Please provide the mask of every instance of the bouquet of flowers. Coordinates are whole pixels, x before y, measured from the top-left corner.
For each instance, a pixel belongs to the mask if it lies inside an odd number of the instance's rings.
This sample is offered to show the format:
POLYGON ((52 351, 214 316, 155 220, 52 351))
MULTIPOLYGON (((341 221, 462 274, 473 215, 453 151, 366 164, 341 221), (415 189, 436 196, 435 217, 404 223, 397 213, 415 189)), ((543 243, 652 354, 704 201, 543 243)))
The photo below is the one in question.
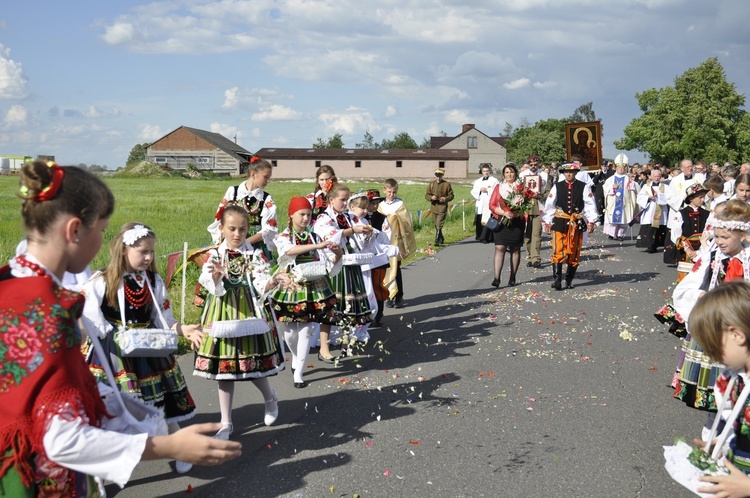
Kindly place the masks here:
MULTIPOLYGON (((511 212, 527 216, 528 212, 531 211, 534 202, 536 202, 536 193, 532 190, 525 187, 522 183, 518 183, 511 188, 507 196, 501 198, 505 208, 511 212)), ((512 224, 512 220, 504 216, 501 216, 499 221, 508 227, 512 224)))

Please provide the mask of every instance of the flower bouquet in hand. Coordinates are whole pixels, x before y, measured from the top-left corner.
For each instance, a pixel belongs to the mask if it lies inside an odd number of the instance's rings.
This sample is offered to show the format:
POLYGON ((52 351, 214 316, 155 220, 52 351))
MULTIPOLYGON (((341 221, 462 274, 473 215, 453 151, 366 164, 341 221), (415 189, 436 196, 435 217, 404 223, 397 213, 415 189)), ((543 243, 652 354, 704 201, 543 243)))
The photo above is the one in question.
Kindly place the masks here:
MULTIPOLYGON (((522 214, 527 221, 529 211, 531 211, 534 202, 536 202, 536 193, 532 190, 525 187, 522 183, 518 183, 509 190, 506 196, 501 197, 501 206, 506 211, 510 211, 521 216, 522 214)), ((500 216, 499 222, 509 227, 512 223, 512 219, 505 216, 500 216)))

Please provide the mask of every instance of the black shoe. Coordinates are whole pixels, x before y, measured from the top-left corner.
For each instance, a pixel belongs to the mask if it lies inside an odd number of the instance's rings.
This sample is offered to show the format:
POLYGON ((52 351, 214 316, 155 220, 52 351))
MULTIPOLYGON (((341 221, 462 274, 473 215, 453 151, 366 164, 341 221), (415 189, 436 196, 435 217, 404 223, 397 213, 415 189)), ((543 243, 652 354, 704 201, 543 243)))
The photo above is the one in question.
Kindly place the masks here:
POLYGON ((404 303, 402 299, 400 300, 396 300, 394 304, 394 307, 400 309, 400 308, 404 308, 404 303))
POLYGON ((495 279, 494 278, 491 284, 491 285, 496 288, 499 288, 500 282, 499 280, 495 279))
POLYGON ((389 299, 385 301, 385 306, 389 308, 393 308, 394 306, 394 301, 389 299))
POLYGON ((528 261, 526 265, 528 267, 532 267, 533 265, 534 264, 530 261, 528 261))
POLYGON ((542 265, 540 261, 535 261, 531 266, 538 269, 542 267, 542 265))
POLYGON ((376 317, 373 322, 373 327, 382 327, 382 317, 376 317))
POLYGON ((511 275, 508 282, 508 287, 512 287, 516 285, 516 280, 515 275, 511 275))
POLYGON ((609 240, 614 240, 614 237, 612 236, 608 236, 609 240))
POLYGON ((299 389, 307 387, 308 383, 304 381, 302 382, 294 382, 294 387, 299 389))
POLYGON ((336 362, 336 357, 332 356, 328 358, 324 357, 322 354, 318 353, 318 360, 324 363, 331 364, 335 364, 336 362))
POLYGON ((652 249, 650 248, 645 251, 645 252, 651 254, 657 253, 657 250, 656 249, 652 249))

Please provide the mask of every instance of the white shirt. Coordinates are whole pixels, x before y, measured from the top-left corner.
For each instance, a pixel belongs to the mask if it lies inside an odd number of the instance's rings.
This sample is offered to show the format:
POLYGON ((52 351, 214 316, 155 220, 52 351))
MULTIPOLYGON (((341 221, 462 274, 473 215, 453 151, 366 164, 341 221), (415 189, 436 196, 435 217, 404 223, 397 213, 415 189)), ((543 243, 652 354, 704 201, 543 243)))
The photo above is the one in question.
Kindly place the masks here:
POLYGON ((488 207, 489 198, 494 187, 498 183, 498 179, 490 175, 487 177, 481 177, 474 181, 472 189, 470 193, 476 200, 476 206, 475 213, 480 216, 488 207), (486 191, 482 192, 482 188, 486 188, 486 191))

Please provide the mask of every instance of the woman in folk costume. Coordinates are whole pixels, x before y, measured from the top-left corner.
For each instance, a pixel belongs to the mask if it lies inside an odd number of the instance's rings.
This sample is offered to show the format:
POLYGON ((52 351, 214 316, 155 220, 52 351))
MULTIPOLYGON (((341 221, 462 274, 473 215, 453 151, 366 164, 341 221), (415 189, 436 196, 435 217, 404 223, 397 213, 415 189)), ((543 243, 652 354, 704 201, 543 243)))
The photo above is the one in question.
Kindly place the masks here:
POLYGON ((296 265, 315 262, 325 262, 328 275, 322 278, 310 279, 299 276, 298 282, 286 288, 276 288, 270 292, 269 297, 278 324, 278 328, 291 352, 293 382, 294 388, 303 388, 308 385, 303 379, 305 364, 310 346, 310 339, 320 329, 321 323, 329 326, 335 323, 335 312, 336 299, 330 286, 329 276, 337 275, 341 268, 340 260, 342 252, 338 245, 332 244, 313 232, 310 226, 312 211, 309 201, 304 197, 293 197, 290 201, 288 209, 289 221, 288 227, 276 237, 275 242, 279 256, 279 269, 294 274, 296 265))
MULTIPOLYGON (((184 377, 173 353, 158 357, 123 356, 119 343, 123 325, 129 328, 170 328, 190 341, 194 349, 200 347, 205 336, 198 325, 182 325, 174 318, 164 282, 157 272, 154 257, 156 235, 150 228, 142 224, 130 222, 122 226, 110 244, 110 261, 103 271, 94 274, 82 291, 86 298, 82 319, 87 335, 97 335, 108 358, 101 358, 95 351, 89 338, 84 345, 83 352, 92 373, 99 382, 106 382, 105 360, 111 365, 115 383, 122 391, 141 398, 145 403, 163 408, 170 432, 179 430, 178 423, 194 418, 195 404, 188 390, 184 377)), ((185 462, 177 462, 175 467, 178 473, 188 472, 193 465, 185 462)))
POLYGON ((210 250, 198 281, 209 291, 200 322, 209 334, 196 354, 193 375, 218 381, 219 400, 222 426, 214 437, 227 440, 233 432, 232 405, 236 381, 250 381, 263 395, 265 406, 264 424, 271 426, 278 417, 278 400, 268 378, 284 369, 284 357, 268 304, 263 295, 277 285, 287 287, 292 283, 287 275, 282 273, 271 277, 269 273, 270 266, 261 250, 255 249, 246 239, 248 227, 247 212, 240 206, 233 205, 223 210, 220 229, 225 240, 218 247, 210 250))
POLYGON ((621 153, 615 159, 615 174, 606 180, 603 187, 605 197, 604 232, 611 239, 622 241, 628 228, 636 213, 637 205, 637 184, 628 176, 628 157, 621 153))
POLYGON ((229 187, 221 200, 215 216, 215 220, 207 228, 212 237, 213 244, 219 244, 221 240, 220 222, 223 210, 229 205, 240 205, 248 212, 248 241, 255 249, 261 249, 268 261, 273 261, 273 241, 278 232, 276 215, 277 207, 271 195, 264 190, 270 181, 272 174, 272 165, 258 156, 252 156, 247 174, 247 179, 238 186, 229 187))
POLYGON ((318 216, 326 210, 328 205, 329 192, 334 184, 338 182, 334 169, 328 165, 321 165, 316 172, 316 186, 315 191, 306 196, 312 208, 312 223, 313 225, 318 216))
MULTIPOLYGON (((325 212, 321 213, 315 222, 314 231, 323 239, 340 246, 345 254, 355 255, 362 249, 357 247, 353 234, 372 234, 372 226, 358 223, 358 218, 352 216, 345 212, 350 194, 349 188, 345 185, 340 183, 333 186, 329 193, 329 205, 325 212)), ((367 291, 360 266, 354 260, 355 256, 350 264, 345 263, 342 271, 332 278, 332 285, 337 301, 336 306, 337 324, 346 334, 354 329, 372 321, 372 311, 369 305, 367 291)), ((329 338, 321 327, 319 360, 332 364, 335 360, 332 355, 327 357, 323 354, 329 338)))
POLYGON ((565 278, 565 286, 568 290, 573 288, 573 282, 581 256, 581 248, 584 232, 590 233, 594 231, 594 224, 599 217, 591 188, 585 183, 576 179, 576 174, 582 169, 579 163, 566 163, 561 166, 559 171, 564 176, 563 180, 553 185, 544 204, 544 212, 542 219, 546 233, 552 233, 552 288, 556 290, 562 290, 562 263, 568 263, 568 269, 565 278))
POLYGON ((750 206, 738 201, 728 201, 723 211, 717 214, 713 227, 714 235, 714 243, 710 250, 701 252, 696 258, 693 268, 677 286, 673 292, 674 308, 684 318, 687 325, 688 334, 682 343, 682 351, 680 355, 673 384, 674 396, 695 409, 711 411, 704 433, 710 428, 716 409, 713 388, 721 366, 711 361, 704 353, 699 343, 690 336, 690 314, 699 297, 708 291, 725 282, 738 279, 750 280, 750 250, 746 249, 745 239, 750 229, 750 206))
POLYGON ((0 494, 15 497, 97 497, 97 486, 93 478, 112 480, 121 487, 126 484, 139 461, 169 457, 206 465, 215 465, 240 455, 240 443, 214 441, 200 433, 215 429, 211 423, 192 426, 167 436, 150 437, 146 434, 123 434, 101 428, 110 418, 94 379, 80 352, 81 332, 77 325, 84 303, 84 296, 61 287, 65 272, 82 272, 99 250, 115 204, 114 196, 100 179, 82 169, 35 161, 24 164, 20 174, 23 222, 28 239, 28 248, 0 270, 0 343, 4 352, 0 357, 0 370, 5 372, 0 381, 0 494))

